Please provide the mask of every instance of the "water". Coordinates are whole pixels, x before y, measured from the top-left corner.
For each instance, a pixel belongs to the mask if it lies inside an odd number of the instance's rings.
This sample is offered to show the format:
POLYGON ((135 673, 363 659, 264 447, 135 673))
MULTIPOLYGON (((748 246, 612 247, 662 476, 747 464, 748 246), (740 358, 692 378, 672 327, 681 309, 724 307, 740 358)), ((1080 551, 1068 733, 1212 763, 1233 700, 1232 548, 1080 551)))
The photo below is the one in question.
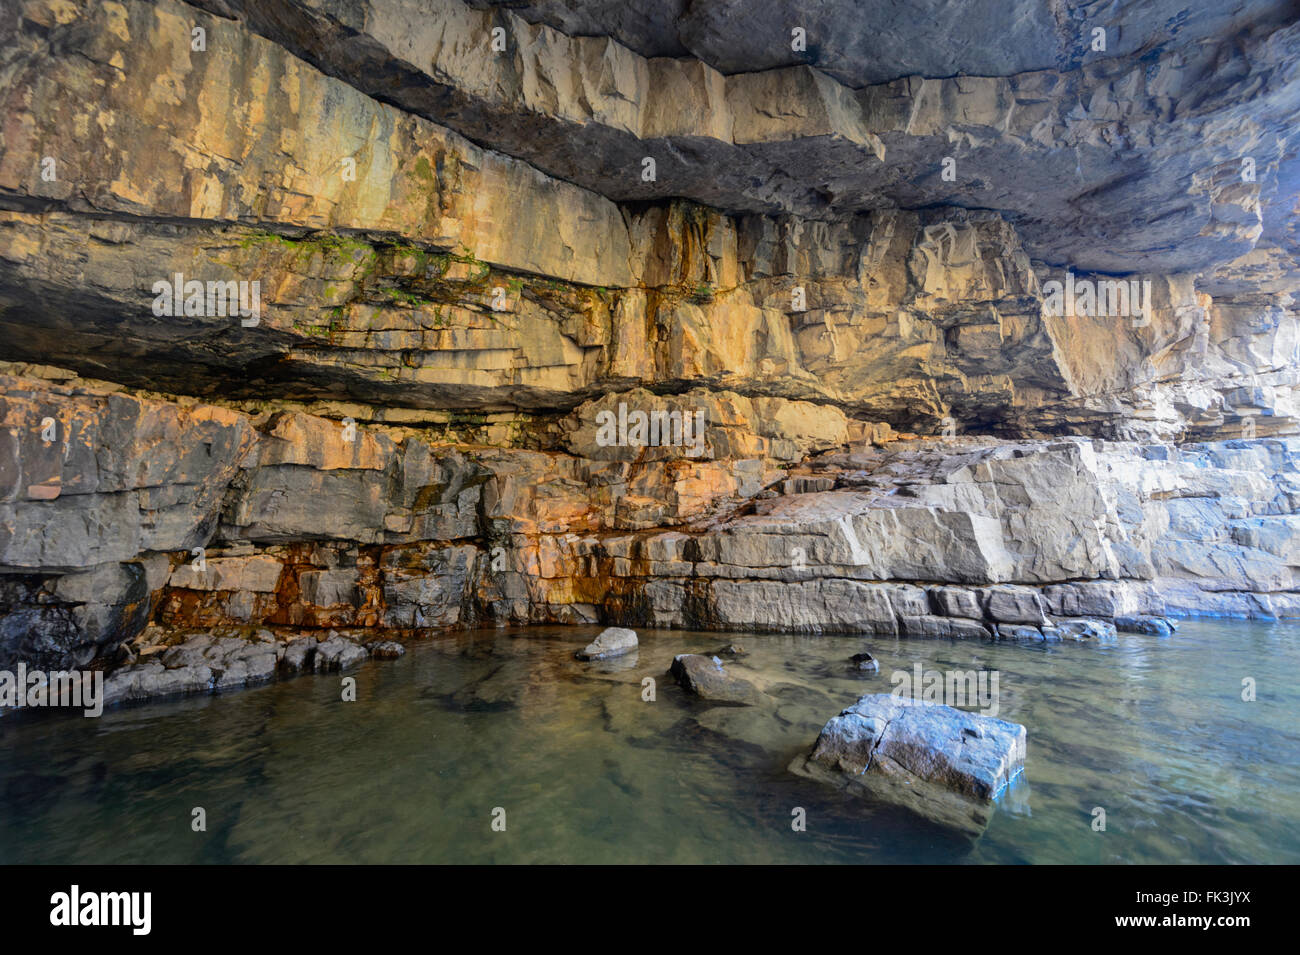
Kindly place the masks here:
POLYGON ((99 719, 47 713, 0 717, 0 863, 648 862, 1293 863, 1300 861, 1299 625, 1187 621, 1173 639, 1125 635, 1111 645, 1012 646, 966 642, 643 631, 636 659, 592 665, 571 657, 599 628, 540 628, 440 636, 412 646, 401 661, 370 663, 356 673, 358 702, 342 702, 338 675, 309 677, 225 695, 111 710, 99 719), (930 669, 997 669, 1001 717, 1026 724, 1029 742, 1026 774, 1001 800, 990 827, 973 849, 899 811, 880 809, 787 773, 788 762, 809 748, 824 721, 864 692, 888 692, 890 673, 919 663, 930 669), (663 675, 674 653, 711 650, 730 641, 743 643, 750 656, 728 666, 768 690, 772 703, 759 707, 721 707, 688 698, 663 675), (855 676, 844 661, 866 648, 881 662, 880 676, 855 676), (1257 680, 1258 702, 1240 701, 1243 677, 1257 680), (207 832, 191 831, 192 808, 206 809, 207 832), (657 700, 642 702, 642 678, 657 679, 657 700), (807 831, 791 831, 793 808, 807 811, 807 831), (1093 807, 1106 809, 1106 832, 1092 831, 1093 807), (505 832, 492 831, 493 810, 505 809, 505 832))

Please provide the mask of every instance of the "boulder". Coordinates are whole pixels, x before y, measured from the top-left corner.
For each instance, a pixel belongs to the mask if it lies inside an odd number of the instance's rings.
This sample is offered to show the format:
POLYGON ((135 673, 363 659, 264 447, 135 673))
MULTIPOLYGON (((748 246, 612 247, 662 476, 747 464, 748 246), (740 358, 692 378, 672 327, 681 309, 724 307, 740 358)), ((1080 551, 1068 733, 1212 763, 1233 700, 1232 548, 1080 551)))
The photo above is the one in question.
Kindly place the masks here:
POLYGON ((682 654, 675 657, 669 672, 684 689, 703 699, 725 703, 752 704, 760 699, 759 691, 751 683, 726 671, 719 657, 696 654, 682 654))
POLYGON ((1026 751, 1026 729, 1021 725, 940 705, 928 704, 888 694, 865 695, 826 724, 809 754, 792 762, 791 771, 841 788, 865 798, 899 806, 967 838, 978 838, 988 824, 997 798, 1023 769, 1026 751))
POLYGON ((853 655, 850 660, 853 669, 860 671, 873 672, 878 672, 879 668, 879 662, 868 652, 864 652, 853 655))
POLYGON ((1031 587, 990 587, 987 598, 987 617, 997 623, 1026 624, 1041 626, 1048 623, 1042 598, 1038 592, 1031 587))
POLYGON ((311 667, 317 643, 314 637, 306 636, 297 638, 286 644, 280 657, 279 664, 281 671, 287 674, 296 674, 311 667))
POLYGON ((1046 634, 1039 627, 1022 624, 999 624, 994 627, 999 641, 1010 642, 1043 642, 1046 634))
POLYGON ((1114 630, 1126 632, 1153 635, 1161 637, 1167 637, 1172 635, 1176 625, 1167 618, 1149 615, 1123 615, 1115 618, 1114 630))
POLYGON ((1107 621, 1084 618, 1056 620, 1054 627, 1061 639, 1078 641, 1094 639, 1104 641, 1114 640, 1116 636, 1116 627, 1107 621))
POLYGON ((314 670, 318 672, 342 671, 354 668, 366 660, 367 654, 363 647, 331 631, 325 640, 320 642, 316 648, 312 663, 314 670))
POLYGON ((623 656, 638 649, 638 638, 634 631, 626 628, 610 627, 601 632, 594 641, 575 654, 577 659, 585 661, 598 661, 623 656))
POLYGON ((928 591, 936 613, 949 617, 962 617, 981 621, 985 615, 975 592, 966 588, 944 586, 932 588, 928 591))

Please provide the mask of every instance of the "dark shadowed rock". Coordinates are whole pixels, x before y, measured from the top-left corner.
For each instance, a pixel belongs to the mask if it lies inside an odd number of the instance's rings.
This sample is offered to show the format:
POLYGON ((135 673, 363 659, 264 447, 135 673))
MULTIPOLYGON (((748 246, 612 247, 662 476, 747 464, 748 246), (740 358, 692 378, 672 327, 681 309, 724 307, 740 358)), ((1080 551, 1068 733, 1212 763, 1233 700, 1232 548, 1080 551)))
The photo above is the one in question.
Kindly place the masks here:
POLYGON ((285 645, 280 660, 280 669, 287 674, 294 674, 311 668, 312 658, 315 652, 317 641, 313 636, 298 637, 285 645))
POLYGON ((878 672, 879 668, 878 662, 868 651, 852 655, 850 662, 853 668, 860 671, 878 672))
POLYGON ((683 654, 675 657, 669 672, 683 688, 701 698, 714 701, 741 704, 753 704, 760 699, 759 691, 749 682, 726 671, 720 658, 695 654, 683 654))
POLYGON ((748 655, 744 647, 738 644, 728 644, 717 649, 712 652, 711 656, 736 658, 748 655))
POLYGON ((1173 622, 1164 617, 1139 615, 1123 615, 1115 618, 1115 629, 1119 631, 1152 635, 1163 637, 1171 636, 1175 630, 1173 622))

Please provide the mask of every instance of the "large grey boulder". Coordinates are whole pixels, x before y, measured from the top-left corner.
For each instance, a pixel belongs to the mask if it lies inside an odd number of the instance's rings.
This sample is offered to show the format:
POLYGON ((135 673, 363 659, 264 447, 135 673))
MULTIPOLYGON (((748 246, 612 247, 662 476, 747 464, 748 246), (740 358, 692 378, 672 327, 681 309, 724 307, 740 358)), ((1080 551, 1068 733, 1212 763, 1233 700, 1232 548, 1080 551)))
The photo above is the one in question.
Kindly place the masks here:
POLYGON ((577 659, 587 661, 598 661, 623 656, 636 650, 638 646, 638 638, 634 631, 626 628, 610 627, 601 632, 596 639, 576 654, 577 659))
POLYGON ((886 693, 865 696, 826 723, 809 756, 797 758, 790 766, 792 772, 842 788, 864 798, 900 806, 964 836, 977 839, 989 822, 996 798, 1023 769, 1026 750, 1026 729, 1021 725, 941 705, 928 704, 886 693))

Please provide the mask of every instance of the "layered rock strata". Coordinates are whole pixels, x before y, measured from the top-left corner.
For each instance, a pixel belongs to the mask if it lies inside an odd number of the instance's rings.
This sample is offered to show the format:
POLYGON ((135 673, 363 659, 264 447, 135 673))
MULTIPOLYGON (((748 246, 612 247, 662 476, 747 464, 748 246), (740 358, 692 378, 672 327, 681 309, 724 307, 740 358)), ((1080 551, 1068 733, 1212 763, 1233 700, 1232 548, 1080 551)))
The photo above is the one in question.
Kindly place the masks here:
POLYGON ((434 429, 346 424, 286 408, 253 413, 199 402, 173 402, 27 368, 28 376, 3 378, 5 500, 0 505, 0 564, 4 569, 4 658, 81 664, 138 637, 149 623, 173 631, 215 627, 382 628, 400 634, 488 622, 599 622, 677 627, 1024 638, 1056 639, 1073 635, 1071 620, 1207 612, 1246 617, 1295 616, 1300 441, 1274 438, 1169 447, 1074 439, 1047 443, 973 438, 892 440, 844 453, 849 424, 838 411, 800 402, 691 392, 670 402, 709 409, 700 455, 665 446, 648 455, 584 444, 602 400, 579 407, 567 450, 532 451, 448 442, 434 429))
MULTIPOLYGON (((1087 48, 1094 12, 1066 3, 1048 52, 983 70, 977 58, 944 72, 856 53, 864 36, 839 30, 800 60, 723 29, 750 16, 729 2, 614 15, 609 5, 528 4, 512 13, 485 2, 161 0, 84 5, 22 0, 0 13, 0 661, 84 666, 171 651, 196 632, 326 636, 332 628, 402 638, 438 627, 544 622, 1039 639, 1106 639, 1117 628, 1165 634, 1169 615, 1293 616, 1297 605, 1295 206, 1300 34, 1281 4, 1261 4, 1250 18, 1228 3, 1168 17, 1164 0, 1126 3, 1106 56, 1087 48)), ((816 34, 820 13, 800 5, 801 24, 816 34)), ((1028 13, 1015 26, 1036 36, 1045 26, 1028 13)))

